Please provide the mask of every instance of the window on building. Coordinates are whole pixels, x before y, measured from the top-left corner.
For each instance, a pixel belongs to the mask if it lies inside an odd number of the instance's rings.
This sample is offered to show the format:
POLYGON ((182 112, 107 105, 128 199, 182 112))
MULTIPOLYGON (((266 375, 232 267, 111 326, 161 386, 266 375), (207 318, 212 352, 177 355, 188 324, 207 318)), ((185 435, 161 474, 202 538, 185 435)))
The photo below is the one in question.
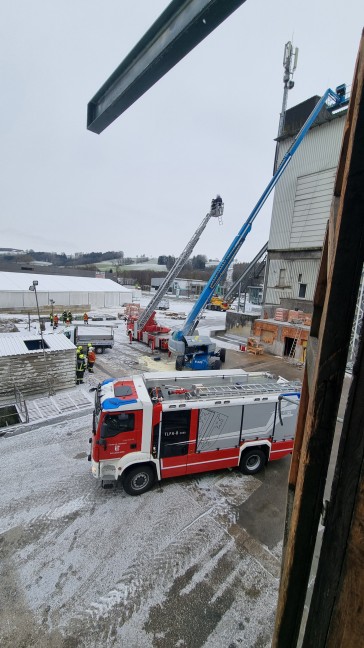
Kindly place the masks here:
POLYGON ((286 270, 285 268, 281 268, 279 272, 279 286, 285 286, 286 284, 286 270))
POLYGON ((298 279, 299 284, 302 280, 302 273, 299 273, 298 278, 298 279))
POLYGON ((300 283, 299 286, 299 293, 298 297, 301 298, 305 298, 306 294, 307 284, 300 283))

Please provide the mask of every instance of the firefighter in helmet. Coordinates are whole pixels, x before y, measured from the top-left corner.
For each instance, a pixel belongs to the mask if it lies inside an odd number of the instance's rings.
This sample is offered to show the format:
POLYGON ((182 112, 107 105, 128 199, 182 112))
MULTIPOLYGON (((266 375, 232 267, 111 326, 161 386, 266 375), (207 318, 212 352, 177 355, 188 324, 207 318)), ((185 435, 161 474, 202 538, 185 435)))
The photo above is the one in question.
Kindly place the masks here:
POLYGON ((93 368, 96 360, 96 357, 94 348, 90 342, 88 345, 87 359, 88 361, 88 370, 91 374, 92 373, 94 372, 93 368))
POLYGON ((76 385, 83 384, 83 380, 84 374, 86 367, 86 360, 84 355, 82 351, 77 357, 76 372, 76 385))

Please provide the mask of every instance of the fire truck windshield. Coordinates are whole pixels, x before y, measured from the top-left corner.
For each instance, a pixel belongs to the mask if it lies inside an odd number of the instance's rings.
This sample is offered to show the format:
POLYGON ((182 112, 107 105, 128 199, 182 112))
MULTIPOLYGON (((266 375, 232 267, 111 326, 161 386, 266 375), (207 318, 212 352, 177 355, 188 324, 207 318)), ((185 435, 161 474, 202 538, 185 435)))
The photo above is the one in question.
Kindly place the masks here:
POLYGON ((134 423, 135 415, 132 413, 120 413, 116 414, 111 414, 113 415, 106 414, 102 423, 101 432, 101 438, 107 438, 115 436, 121 433, 130 431, 134 430, 135 425, 134 423))

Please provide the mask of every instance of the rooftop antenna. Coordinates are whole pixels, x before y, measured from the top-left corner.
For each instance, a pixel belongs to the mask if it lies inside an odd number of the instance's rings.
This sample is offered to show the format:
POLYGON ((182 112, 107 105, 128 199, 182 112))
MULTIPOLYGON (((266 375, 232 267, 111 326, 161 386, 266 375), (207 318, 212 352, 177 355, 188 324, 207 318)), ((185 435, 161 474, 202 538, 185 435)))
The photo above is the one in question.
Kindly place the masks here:
POLYGON ((297 67, 298 53, 298 48, 294 48, 292 42, 290 41, 285 44, 283 62, 284 73, 283 78, 284 87, 283 98, 278 131, 278 138, 282 135, 284 127, 288 95, 288 91, 294 87, 293 75, 297 67))
POLYGON ((279 139, 283 133, 285 121, 288 96, 288 91, 294 87, 293 75, 297 67, 298 53, 298 48, 294 48, 292 42, 288 41, 285 45, 284 50, 283 63, 284 73, 283 78, 284 88, 282 106, 279 123, 277 138, 278 141, 276 146, 273 171, 274 175, 278 166, 279 142, 279 139))

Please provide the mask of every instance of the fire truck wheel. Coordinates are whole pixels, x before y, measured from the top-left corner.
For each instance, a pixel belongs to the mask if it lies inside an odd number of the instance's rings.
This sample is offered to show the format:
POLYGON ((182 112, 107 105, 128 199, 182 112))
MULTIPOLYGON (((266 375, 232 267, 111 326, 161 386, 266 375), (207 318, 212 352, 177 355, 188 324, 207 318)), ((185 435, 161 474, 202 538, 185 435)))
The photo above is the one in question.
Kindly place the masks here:
POLYGON ((266 462, 266 457, 265 453, 261 450, 257 448, 252 448, 244 452, 241 458, 240 465, 240 469, 243 474, 255 474, 262 470, 266 462))
POLYGON ((224 363, 226 358, 226 350, 225 348, 221 348, 219 352, 220 359, 222 363, 224 363))
POLYGON ((153 469, 149 466, 145 465, 134 468, 127 472, 123 479, 123 487, 126 493, 133 496, 142 494, 148 490, 153 486, 155 479, 155 475, 153 469))

